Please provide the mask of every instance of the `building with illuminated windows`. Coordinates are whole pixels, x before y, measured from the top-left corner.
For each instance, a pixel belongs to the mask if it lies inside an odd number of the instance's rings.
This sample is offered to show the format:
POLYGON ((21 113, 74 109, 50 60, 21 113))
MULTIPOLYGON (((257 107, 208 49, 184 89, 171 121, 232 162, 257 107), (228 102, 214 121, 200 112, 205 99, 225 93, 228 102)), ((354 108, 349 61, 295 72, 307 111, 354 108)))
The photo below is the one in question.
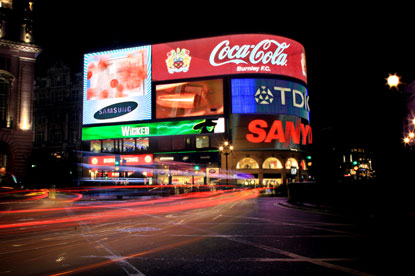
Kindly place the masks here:
POLYGON ((84 156, 84 179, 115 179, 125 177, 138 170, 146 177, 146 183, 159 184, 216 184, 226 178, 233 183, 252 186, 277 186, 290 181, 308 179, 308 148, 312 141, 312 133, 309 121, 310 114, 305 53, 302 45, 295 41, 284 37, 262 34, 241 34, 206 38, 160 44, 88 54, 84 55, 84 79, 82 139, 87 152, 84 156), (226 140, 232 145, 232 151, 225 153, 218 148, 226 140))
POLYGON ((32 29, 33 23, 32 19, 33 5, 31 1, 0 1, 0 115, 0 167, 5 167, 7 171, 13 173, 19 177, 25 177, 27 170, 27 161, 31 153, 32 147, 32 106, 35 59, 40 50, 37 46, 33 44, 32 29))

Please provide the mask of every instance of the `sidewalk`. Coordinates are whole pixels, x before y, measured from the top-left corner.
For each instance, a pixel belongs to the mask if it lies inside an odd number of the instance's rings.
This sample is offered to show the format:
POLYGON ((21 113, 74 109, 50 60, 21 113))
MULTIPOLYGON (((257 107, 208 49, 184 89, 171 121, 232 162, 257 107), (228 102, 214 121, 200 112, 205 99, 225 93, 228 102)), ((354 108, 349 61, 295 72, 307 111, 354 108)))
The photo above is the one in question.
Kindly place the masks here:
POLYGON ((307 202, 302 203, 294 202, 296 203, 290 202, 289 202, 287 198, 286 200, 279 202, 280 205, 285 207, 299 209, 303 210, 319 212, 333 214, 340 214, 340 212, 336 211, 336 209, 331 206, 322 204, 306 203, 307 202))

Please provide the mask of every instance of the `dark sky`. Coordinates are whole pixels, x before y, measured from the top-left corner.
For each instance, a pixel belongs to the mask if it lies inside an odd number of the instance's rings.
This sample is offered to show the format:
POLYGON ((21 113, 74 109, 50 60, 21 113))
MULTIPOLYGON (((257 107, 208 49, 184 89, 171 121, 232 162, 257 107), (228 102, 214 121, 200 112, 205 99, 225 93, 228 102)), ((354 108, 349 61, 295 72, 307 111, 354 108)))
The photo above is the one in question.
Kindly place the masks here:
MULTIPOLYGON (((356 125, 368 124, 377 118, 378 114, 388 109, 376 99, 389 92, 385 85, 385 79, 389 73, 397 73, 403 76, 403 82, 409 82, 415 79, 414 69, 415 53, 413 34, 414 24, 410 13, 413 8, 398 5, 361 7, 358 3, 350 3, 334 2, 330 5, 313 5, 303 6, 299 2, 289 6, 276 4, 271 1, 253 1, 248 3, 223 1, 217 2, 168 2, 154 1, 144 4, 140 1, 52 1, 45 0, 36 2, 37 16, 36 34, 38 43, 43 49, 38 61, 39 65, 51 63, 55 58, 62 58, 80 72, 84 53, 202 37, 241 33, 268 33, 287 37, 296 40, 304 45, 306 52, 308 69, 310 101, 313 124, 317 127, 323 128, 335 125, 355 129, 356 125)), ((356 129, 367 129, 364 125, 356 129)))

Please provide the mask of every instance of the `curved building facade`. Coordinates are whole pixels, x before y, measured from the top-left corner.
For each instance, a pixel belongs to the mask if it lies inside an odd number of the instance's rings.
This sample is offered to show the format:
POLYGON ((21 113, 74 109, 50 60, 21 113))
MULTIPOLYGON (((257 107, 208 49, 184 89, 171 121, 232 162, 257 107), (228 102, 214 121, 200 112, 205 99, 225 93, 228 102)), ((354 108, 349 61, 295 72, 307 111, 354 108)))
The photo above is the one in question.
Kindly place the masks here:
POLYGON ((224 178, 241 185, 276 186, 289 181, 308 177, 307 150, 312 141, 312 132, 309 121, 310 114, 305 53, 303 46, 294 40, 279 36, 263 34, 239 34, 182 41, 95 53, 85 55, 84 62, 83 130, 82 135, 87 153, 84 158, 85 168, 84 176, 88 178, 124 178, 139 170, 150 184, 211 184, 222 182, 224 178), (224 152, 222 146, 225 142, 233 147, 224 152))

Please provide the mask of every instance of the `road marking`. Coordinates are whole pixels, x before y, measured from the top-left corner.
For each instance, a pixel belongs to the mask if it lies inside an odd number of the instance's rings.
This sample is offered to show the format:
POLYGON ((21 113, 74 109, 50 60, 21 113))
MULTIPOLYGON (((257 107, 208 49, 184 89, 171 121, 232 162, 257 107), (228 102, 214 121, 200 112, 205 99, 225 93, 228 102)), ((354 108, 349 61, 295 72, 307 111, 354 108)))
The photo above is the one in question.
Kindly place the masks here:
MULTIPOLYGON (((275 253, 287 256, 288 257, 293 258, 293 260, 298 261, 306 262, 321 266, 332 269, 344 272, 354 275, 363 276, 374 276, 374 275, 349 268, 338 265, 332 264, 317 258, 312 258, 304 256, 287 251, 273 247, 252 242, 233 236, 226 235, 222 235, 222 238, 232 241, 251 246, 275 253)), ((220 234, 216 232, 210 230, 197 228, 186 224, 182 224, 182 226, 187 228, 204 232, 210 235, 215 235, 220 236, 220 234)), ((270 220, 260 218, 237 216, 238 217, 246 218, 265 221, 270 222, 270 220)), ((160 220, 165 220, 165 218, 160 217, 153 215, 147 215, 160 220)), ((297 226, 301 226, 303 225, 291 224, 287 223, 288 225, 297 226)), ((344 232, 342 231, 332 231, 335 232, 344 232)), ((324 229, 323 230, 329 231, 331 230, 324 229)))
POLYGON ((282 225, 290 226, 294 226, 303 228, 307 228, 317 230, 332 232, 334 233, 348 235, 357 237, 361 235, 355 233, 344 231, 337 230, 324 228, 313 226, 305 225, 296 223, 284 222, 278 222, 271 220, 263 218, 252 217, 246 216, 228 216, 226 217, 235 218, 242 218, 260 221, 263 221, 269 223, 274 223, 282 225))
POLYGON ((273 247, 268 246, 236 238, 227 237, 226 239, 230 240, 247 245, 262 249, 267 251, 284 255, 292 258, 296 260, 296 261, 300 261, 312 263, 321 266, 345 272, 350 274, 362 276, 374 276, 371 274, 359 271, 338 265, 332 264, 325 261, 321 261, 320 259, 307 257, 290 252, 273 247))
POLYGON ((213 238, 234 237, 255 238, 279 238, 283 239, 285 238, 289 239, 302 238, 350 238, 353 236, 347 235, 285 235, 233 235, 211 234, 169 234, 164 236, 179 237, 206 237, 213 238))
POLYGON ((221 214, 217 216, 212 219, 213 220, 215 220, 222 216, 222 214, 221 214))
MULTIPOLYGON (((91 241, 89 238, 90 237, 96 236, 91 233, 91 231, 90 227, 86 224, 80 221, 78 222, 77 222, 81 228, 82 229, 81 234, 88 242, 97 244, 99 246, 110 254, 109 259, 115 263, 119 263, 121 267, 127 275, 132 276, 146 276, 141 272, 126 259, 125 257, 114 254, 110 249, 98 240, 91 241), (89 235, 84 233, 85 228, 89 235)), ((65 208, 66 211, 69 216, 73 215, 73 213, 69 208, 65 208)))

